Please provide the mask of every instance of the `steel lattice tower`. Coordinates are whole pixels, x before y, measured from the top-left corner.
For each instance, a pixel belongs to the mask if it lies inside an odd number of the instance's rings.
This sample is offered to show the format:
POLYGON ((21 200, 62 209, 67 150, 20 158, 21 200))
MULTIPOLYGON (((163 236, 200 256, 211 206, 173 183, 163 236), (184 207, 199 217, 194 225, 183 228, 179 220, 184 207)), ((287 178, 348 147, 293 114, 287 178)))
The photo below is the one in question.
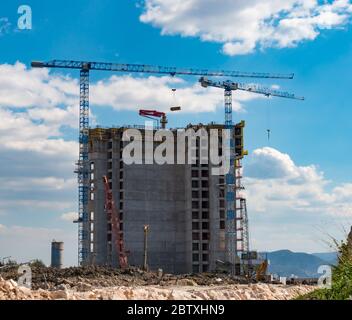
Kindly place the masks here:
POLYGON ((231 273, 234 274, 235 272, 235 266, 237 254, 236 235, 236 205, 235 182, 235 166, 234 168, 235 160, 234 133, 234 128, 232 114, 232 90, 225 89, 225 129, 228 130, 228 139, 225 143, 230 152, 225 153, 230 155, 230 159, 225 159, 229 162, 230 166, 228 174, 226 176, 226 190, 225 194, 226 204, 226 217, 227 221, 226 226, 226 248, 228 260, 231 264, 231 273))
POLYGON ((79 188, 79 217, 78 221, 79 227, 78 237, 79 249, 78 247, 79 265, 86 261, 88 255, 86 241, 89 241, 87 231, 87 224, 89 224, 88 204, 89 196, 89 178, 90 167, 89 162, 89 109, 89 67, 87 66, 80 71, 80 106, 79 141, 79 158, 77 171, 79 188))

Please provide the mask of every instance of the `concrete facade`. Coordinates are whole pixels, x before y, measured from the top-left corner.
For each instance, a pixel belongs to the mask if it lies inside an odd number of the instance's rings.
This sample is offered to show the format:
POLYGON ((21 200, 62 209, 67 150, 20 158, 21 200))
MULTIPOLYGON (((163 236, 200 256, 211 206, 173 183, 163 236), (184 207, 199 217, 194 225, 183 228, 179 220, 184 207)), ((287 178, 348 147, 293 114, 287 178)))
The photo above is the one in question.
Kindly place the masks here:
MULTIPOLYGON (((112 241, 111 226, 104 209, 105 199, 103 180, 103 176, 107 176, 113 193, 116 206, 119 212, 124 239, 125 247, 129 252, 128 258, 130 265, 143 266, 144 231, 144 225, 150 225, 148 240, 148 265, 151 270, 162 269, 166 272, 175 274, 204 272, 216 269, 215 261, 219 259, 225 261, 226 257, 225 244, 225 206, 223 186, 225 177, 211 175, 211 166, 198 163, 181 165, 173 164, 141 164, 125 165, 122 159, 123 146, 127 144, 122 141, 123 132, 128 128, 115 128, 113 129, 90 129, 90 138, 91 188, 89 203, 90 222, 87 226, 86 233, 90 235, 85 243, 86 248, 89 253, 85 264, 118 266, 115 249, 112 241)), ((208 130, 212 128, 223 129, 221 125, 200 126, 208 130)), ((177 148, 176 139, 171 147, 177 148)), ((199 151, 199 142, 195 148, 199 151)), ((171 131, 175 136, 176 130, 171 131)))

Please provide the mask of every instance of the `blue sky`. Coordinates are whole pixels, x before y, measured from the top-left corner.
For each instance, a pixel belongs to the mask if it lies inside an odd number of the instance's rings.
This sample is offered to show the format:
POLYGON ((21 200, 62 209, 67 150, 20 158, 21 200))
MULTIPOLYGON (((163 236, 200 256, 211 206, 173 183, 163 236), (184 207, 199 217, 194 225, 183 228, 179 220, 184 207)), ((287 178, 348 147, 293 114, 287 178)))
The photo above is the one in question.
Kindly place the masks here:
MULTIPOLYGON (((352 118, 350 80, 352 55, 351 2, 344 0, 323 2, 294 0, 287 1, 286 7, 274 0, 269 7, 256 7, 260 1, 234 1, 222 0, 223 7, 213 8, 214 1, 191 0, 183 2, 163 0, 131 1, 98 0, 52 1, 29 0, 25 3, 32 8, 33 30, 17 30, 18 9, 22 1, 3 0, 0 6, 0 28, 0 108, 1 115, 7 124, 1 127, 0 176, 3 186, 0 192, 0 256, 12 255, 21 261, 39 256, 48 263, 49 247, 48 239, 55 237, 64 239, 67 247, 67 264, 75 264, 76 228, 62 217, 76 211, 75 177, 73 173, 76 148, 76 90, 77 72, 52 70, 47 74, 31 73, 29 65, 32 60, 64 59, 153 64, 157 65, 264 72, 295 73, 295 80, 275 80, 257 81, 269 86, 278 84, 281 89, 307 97, 305 102, 283 99, 269 99, 235 93, 235 119, 247 121, 246 142, 250 155, 246 161, 248 177, 248 197, 254 246, 262 251, 283 248, 301 251, 326 251, 318 237, 325 238, 322 230, 340 236, 341 226, 347 227, 351 222, 352 173, 350 169, 352 118), (249 26, 238 25, 239 13, 247 7, 252 11, 246 22, 249 26), (287 190, 293 199, 286 199, 278 190, 287 190), (265 170, 277 173, 275 179, 266 176, 265 170), (292 183, 292 177, 302 178, 303 184, 292 183), (17 142, 9 146, 4 138, 14 138, 17 142), (269 126, 272 131, 270 144, 266 132, 269 126), (19 233, 23 239, 21 245, 15 238, 19 233), (28 142, 32 137, 34 146, 28 147, 28 142), (260 9, 264 15, 253 15, 260 9), (6 29, 1 29, 3 23, 9 24, 6 29), (65 156, 57 154, 66 149, 65 156), (266 195, 258 198, 257 192, 266 195), (272 233, 272 239, 265 239, 272 233)), ((136 112, 139 108, 150 107, 165 109, 172 102, 182 104, 186 112, 170 116, 170 126, 182 126, 191 122, 223 122, 222 90, 203 91, 196 87, 197 78, 183 78, 185 82, 173 84, 171 79, 153 80, 141 75, 114 75, 107 73, 92 73, 92 103, 93 123, 104 126, 143 122, 136 112), (150 95, 153 85, 159 86, 165 94, 166 103, 150 95), (174 85, 180 88, 174 98, 171 89, 174 85), (122 102, 118 90, 126 94, 122 102)))

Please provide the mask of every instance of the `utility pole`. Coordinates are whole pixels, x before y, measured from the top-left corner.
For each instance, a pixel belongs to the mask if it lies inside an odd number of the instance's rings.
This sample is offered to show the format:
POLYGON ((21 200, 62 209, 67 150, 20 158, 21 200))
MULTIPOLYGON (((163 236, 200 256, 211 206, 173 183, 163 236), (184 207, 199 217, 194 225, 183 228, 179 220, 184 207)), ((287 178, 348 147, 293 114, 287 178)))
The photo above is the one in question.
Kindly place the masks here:
POLYGON ((144 228, 144 258, 143 269, 146 271, 148 271, 148 238, 149 230, 150 226, 149 225, 145 225, 144 228))

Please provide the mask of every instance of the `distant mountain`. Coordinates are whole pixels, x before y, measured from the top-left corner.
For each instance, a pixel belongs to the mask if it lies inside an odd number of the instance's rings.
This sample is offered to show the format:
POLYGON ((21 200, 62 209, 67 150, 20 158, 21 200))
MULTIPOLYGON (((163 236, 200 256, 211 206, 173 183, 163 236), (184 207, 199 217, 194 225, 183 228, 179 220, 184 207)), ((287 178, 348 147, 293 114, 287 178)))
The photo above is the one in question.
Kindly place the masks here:
MULTIPOLYGON (((315 278, 321 276, 321 274, 318 274, 318 268, 323 265, 331 264, 331 262, 325 260, 315 255, 304 253, 297 253, 287 250, 283 250, 279 251, 261 254, 267 256, 270 262, 269 272, 284 277, 289 277, 293 274, 301 278, 315 278)), ((330 256, 326 255, 326 257, 333 258, 330 256)))
POLYGON ((329 252, 327 253, 313 253, 313 255, 329 263, 330 264, 336 265, 338 261, 338 253, 336 252, 329 252))

